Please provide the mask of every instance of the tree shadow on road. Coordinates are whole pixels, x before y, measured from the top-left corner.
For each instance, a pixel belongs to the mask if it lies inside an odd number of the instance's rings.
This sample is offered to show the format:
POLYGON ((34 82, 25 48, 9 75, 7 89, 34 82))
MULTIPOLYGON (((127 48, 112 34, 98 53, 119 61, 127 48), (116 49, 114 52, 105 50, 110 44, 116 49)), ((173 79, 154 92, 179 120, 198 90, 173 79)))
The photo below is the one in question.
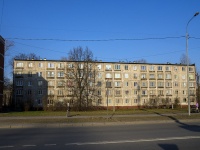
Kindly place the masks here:
POLYGON ((167 117, 176 122, 176 123, 180 125, 179 127, 180 127, 187 130, 195 132, 200 132, 200 126, 198 125, 190 125, 182 122, 176 118, 175 117, 162 114, 158 113, 159 112, 154 112, 155 114, 165 117, 167 117))
POLYGON ((178 146, 174 144, 157 144, 164 150, 179 150, 178 146))

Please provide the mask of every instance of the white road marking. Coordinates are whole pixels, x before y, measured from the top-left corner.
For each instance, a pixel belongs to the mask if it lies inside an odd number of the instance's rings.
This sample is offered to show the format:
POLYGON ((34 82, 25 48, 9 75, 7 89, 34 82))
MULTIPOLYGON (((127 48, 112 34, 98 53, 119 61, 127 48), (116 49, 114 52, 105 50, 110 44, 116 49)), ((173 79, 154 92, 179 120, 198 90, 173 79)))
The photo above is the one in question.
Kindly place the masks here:
POLYGON ((13 148, 15 146, 0 146, 0 149, 7 148, 13 148))
POLYGON ((46 146, 56 146, 56 144, 43 144, 46 146))
POLYGON ((21 145, 24 147, 33 147, 37 145, 35 145, 21 145))
POLYGON ((132 140, 128 140, 112 141, 107 141, 91 142, 75 143, 69 143, 65 144, 66 146, 69 145, 96 145, 111 144, 115 144, 130 143, 146 142, 162 141, 177 140, 195 139, 200 139, 200 136, 187 136, 183 137, 174 137, 162 138, 146 139, 132 140))

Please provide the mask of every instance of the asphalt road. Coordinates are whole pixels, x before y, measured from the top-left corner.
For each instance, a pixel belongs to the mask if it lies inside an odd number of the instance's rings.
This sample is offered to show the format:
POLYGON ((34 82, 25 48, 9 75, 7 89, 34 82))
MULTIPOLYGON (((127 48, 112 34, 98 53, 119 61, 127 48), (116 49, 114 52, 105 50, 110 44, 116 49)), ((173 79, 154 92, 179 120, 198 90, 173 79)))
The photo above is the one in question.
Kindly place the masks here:
POLYGON ((200 149, 200 122, 192 122, 188 123, 177 122, 173 123, 167 123, 145 124, 123 125, 101 126, 74 127, 52 128, 34 128, 4 129, 0 129, 0 149, 11 150, 46 150, 44 149, 53 150, 60 150, 67 149, 74 150, 78 149, 85 150, 103 150, 101 149, 110 150, 123 150, 127 149, 150 150, 191 150, 195 150, 200 149))

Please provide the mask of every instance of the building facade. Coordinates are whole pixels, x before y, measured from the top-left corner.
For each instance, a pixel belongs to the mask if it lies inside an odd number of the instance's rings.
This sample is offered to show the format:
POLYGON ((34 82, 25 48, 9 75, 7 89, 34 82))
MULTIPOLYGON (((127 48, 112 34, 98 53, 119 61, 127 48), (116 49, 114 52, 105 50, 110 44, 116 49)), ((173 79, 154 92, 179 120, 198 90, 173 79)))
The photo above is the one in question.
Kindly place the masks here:
MULTIPOLYGON (((95 82, 94 84, 99 87, 96 92, 93 103, 94 106, 113 107, 133 107, 155 105, 155 106, 162 105, 169 105, 174 104, 177 99, 180 105, 185 106, 188 104, 187 93, 187 66, 180 64, 169 64, 138 63, 110 62, 95 62, 97 71, 95 82)), ((31 100, 34 104, 40 106, 44 105, 44 100, 47 100, 47 105, 53 105, 57 101, 70 100, 70 92, 66 84, 68 79, 67 75, 69 72, 69 68, 72 68, 73 62, 66 61, 44 60, 14 60, 14 73, 13 77, 14 89, 14 101, 16 105, 27 100, 31 100)), ((196 70, 195 65, 189 65, 189 96, 192 105, 196 102, 196 70)))
POLYGON ((0 35, 0 112, 2 109, 3 96, 3 92, 4 78, 4 60, 5 46, 5 41, 0 35))

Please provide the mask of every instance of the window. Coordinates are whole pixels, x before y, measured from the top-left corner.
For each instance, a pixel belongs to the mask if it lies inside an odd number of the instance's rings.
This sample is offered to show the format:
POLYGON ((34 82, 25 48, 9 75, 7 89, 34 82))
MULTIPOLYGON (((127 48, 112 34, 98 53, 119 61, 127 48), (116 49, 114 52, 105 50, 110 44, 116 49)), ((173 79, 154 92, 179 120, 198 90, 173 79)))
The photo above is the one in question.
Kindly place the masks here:
POLYGON ((165 70, 168 71, 170 71, 172 69, 168 66, 166 66, 165 70))
POLYGON ((22 95, 23 91, 24 90, 18 89, 20 90, 16 90, 16 94, 18 95, 22 95))
POLYGON ((194 83, 192 82, 190 82, 189 85, 189 87, 194 87, 194 83))
POLYGON ((115 65, 115 70, 120 70, 120 64, 116 64, 118 65, 115 65))
POLYGON ((127 88, 129 84, 130 83, 126 82, 124 84, 127 88))
POLYGON ((106 73, 106 78, 112 78, 111 73, 106 73))
POLYGON ((58 66, 58 68, 64 68, 64 64, 63 63, 59 63, 58 66))
POLYGON ((37 72, 38 77, 42 77, 42 72, 37 72))
POLYGON ((189 67, 189 71, 192 72, 193 70, 193 68, 191 67, 189 67))
POLYGON ((112 86, 111 82, 107 81, 106 84, 106 88, 112 87, 112 86))
POLYGON ((186 79, 186 75, 182 75, 182 78, 183 80, 186 79))
POLYGON ((194 75, 190 74, 189 77, 190 80, 194 80, 194 75))
POLYGON ((137 79, 137 74, 135 72, 133 76, 134 76, 134 79, 137 79))
POLYGON ((58 77, 64 77, 64 72, 59 72, 57 73, 58 77))
POLYGON ((54 72, 47 72, 47 77, 54 77, 54 72))
POLYGON ((129 91, 127 89, 125 92, 126 95, 129 95, 129 91))
POLYGON ((147 90, 142 90, 142 95, 147 95, 147 90))
POLYGON ((115 78, 121 78, 121 77, 120 73, 115 73, 115 78))
POLYGON ((162 66, 158 66, 158 71, 162 71, 162 66))
POLYGON ((182 87, 186 87, 187 83, 185 82, 183 82, 182 85, 182 87))
POLYGON ((150 66, 149 69, 150 71, 154 71, 154 66, 150 66))
POLYGON ((142 86, 141 84, 142 87, 147 87, 147 82, 142 82, 142 86))
POLYGON ((129 103, 129 99, 125 99, 125 103, 129 103))
POLYGON ((178 75, 174 75, 174 79, 178 79, 178 75))
POLYGON ((16 76, 22 76, 22 72, 16 72, 16 76))
POLYGON ((23 81, 22 80, 18 80, 17 82, 16 80, 16 86, 23 86, 23 81))
POLYGON ((48 86, 54 86, 54 81, 48 81, 48 86))
POLYGON ((137 71, 135 70, 137 70, 137 66, 133 66, 133 70, 137 71))
POLYGON ((155 85, 155 82, 149 82, 149 87, 155 87, 156 83, 155 85))
POLYGON ((18 62, 16 65, 16 67, 23 67, 23 63, 22 62, 18 62))
POLYGON ((151 90, 149 91, 150 95, 157 95, 155 93, 157 92, 155 90, 151 90))
POLYGON ((166 95, 172 95, 172 91, 173 90, 170 89, 166 90, 166 95))
POLYGON ((101 70, 102 67, 100 63, 97 67, 99 71, 100 70, 101 70))
POLYGON ((30 90, 27 90, 27 95, 31 95, 32 94, 32 90, 28 89, 30 90))
POLYGON ((40 68, 44 67, 43 66, 43 63, 39 63, 38 66, 40 68))
POLYGON ((186 67, 182 67, 182 71, 186 71, 186 67))
POLYGON ((129 78, 129 74, 127 73, 124 74, 125 78, 129 78))
POLYGON ((102 77, 102 73, 98 72, 98 78, 101 79, 102 77))
POLYGON ((164 83, 162 82, 158 82, 157 85, 158 83, 158 87, 164 87, 164 83))
POLYGON ((166 82, 166 87, 172 87, 172 83, 170 82, 166 82))
POLYGON ((38 95, 42 95, 43 93, 43 92, 40 88, 38 91, 38 95))
POLYGON ((84 67, 84 65, 82 64, 77 65, 79 66, 79 69, 83 69, 84 67))
POLYGON ((28 72, 28 77, 32 77, 32 72, 28 72))
POLYGON ((138 100, 136 99, 134 99, 134 103, 138 103, 138 100))
POLYGON ((115 82, 115 87, 121 87, 121 82, 115 82))
POLYGON ((48 68, 54 68, 54 63, 48 63, 48 68))
POLYGON ((134 90, 134 95, 138 95, 138 91, 136 90, 134 90))
POLYGON ((178 67, 176 65, 174 68, 174 71, 178 71, 178 67))
POLYGON ((97 93, 98 96, 102 95, 101 94, 101 90, 98 90, 97 93))
POLYGON ((28 86, 32 86, 32 81, 28 81, 28 86))
POLYGON ((128 70, 128 65, 125 65, 124 68, 126 70, 128 70))
POLYGON ((58 90, 58 95, 63 95, 63 90, 58 90))
POLYGON ((141 74, 141 78, 144 79, 146 78, 146 74, 141 74))
POLYGON ((111 70, 111 65, 106 65, 106 70, 111 70))
POLYGON ((68 64, 68 68, 73 68, 73 64, 68 64))
POLYGON ((163 79, 163 75, 162 74, 158 74, 158 79, 163 79))
POLYGON ((144 71, 146 71, 146 66, 141 66, 141 70, 144 71))
POLYGON ((42 86, 43 85, 43 81, 38 81, 38 86, 42 86))
POLYGON ((116 103, 120 103, 120 100, 118 99, 116 99, 116 103))
POLYGON ((151 79, 155 79, 155 74, 150 74, 149 77, 151 79))
POLYGON ((30 67, 33 67, 33 63, 30 63, 29 62, 28 67, 32 68, 30 67))
POLYGON ((163 90, 158 90, 158 95, 164 95, 163 92, 163 90))
POLYGON ((121 91, 119 90, 115 90, 115 94, 116 96, 120 96, 121 95, 121 91))
POLYGON ((171 74, 166 74, 166 79, 171 79, 171 74))
POLYGON ((174 93, 178 95, 178 90, 175 90, 174 93))
POLYGON ((100 81, 98 81, 97 84, 98 87, 101 87, 102 86, 102 82, 100 81))
POLYGON ((57 86, 64 86, 64 82, 62 81, 58 81, 57 84, 57 86))
POLYGON ((54 91, 52 90, 48 90, 48 95, 54 95, 54 91))
POLYGON ((174 82, 174 86, 177 87, 178 87, 178 82, 174 82))
POLYGON ((136 82, 134 82, 134 87, 138 86, 138 83, 136 82))

